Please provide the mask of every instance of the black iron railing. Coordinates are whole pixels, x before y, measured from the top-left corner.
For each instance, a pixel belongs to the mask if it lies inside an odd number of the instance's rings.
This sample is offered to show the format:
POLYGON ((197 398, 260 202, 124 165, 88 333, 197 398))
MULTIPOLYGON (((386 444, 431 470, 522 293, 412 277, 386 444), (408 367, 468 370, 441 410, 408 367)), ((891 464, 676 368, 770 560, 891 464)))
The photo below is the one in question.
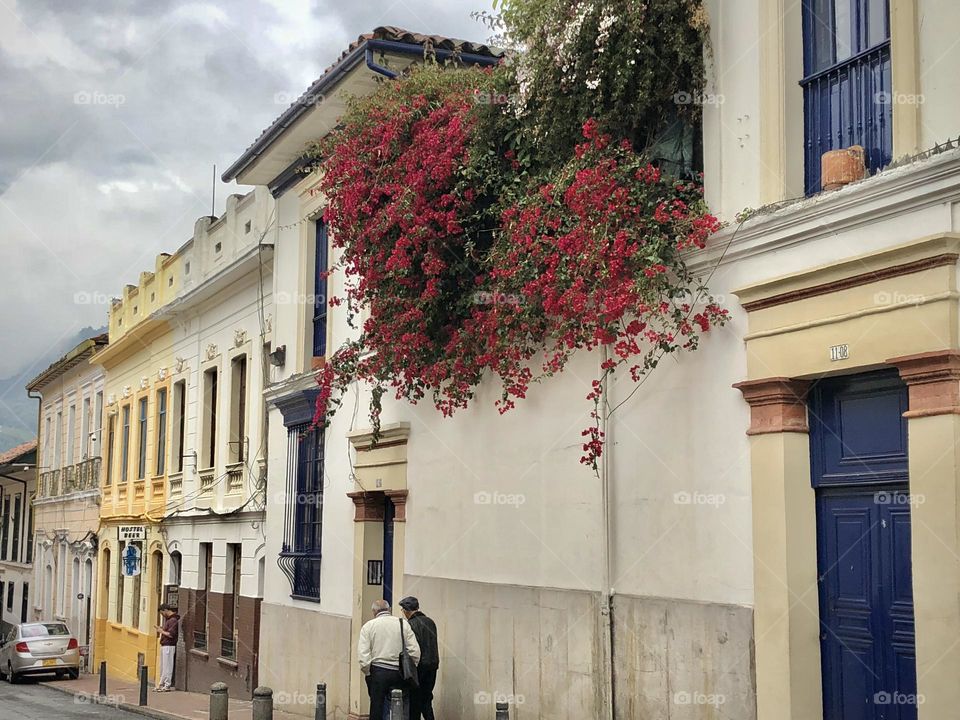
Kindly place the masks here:
POLYGON ((278 565, 287 577, 291 585, 291 594, 295 597, 313 600, 320 600, 320 579, 321 557, 319 552, 302 552, 282 551, 278 556, 278 565))
POLYGON ((892 158, 892 106, 899 99, 892 95, 892 85, 890 43, 886 42, 805 78, 801 81, 804 93, 805 149, 805 186, 808 195, 820 192, 821 156, 827 151, 847 148, 856 145, 864 146, 868 170, 874 172, 888 165, 892 158))

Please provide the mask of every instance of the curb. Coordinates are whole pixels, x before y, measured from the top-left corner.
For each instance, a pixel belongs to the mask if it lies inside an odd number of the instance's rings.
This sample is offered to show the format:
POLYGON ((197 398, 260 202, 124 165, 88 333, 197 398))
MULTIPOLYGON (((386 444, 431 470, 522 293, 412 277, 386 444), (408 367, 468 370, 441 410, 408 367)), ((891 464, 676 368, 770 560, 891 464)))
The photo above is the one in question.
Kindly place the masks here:
POLYGON ((78 692, 66 687, 48 684, 43 684, 43 686, 64 694, 77 698, 83 697, 86 704, 92 704, 103 705, 158 720, 191 720, 188 716, 171 713, 146 706, 140 706, 135 704, 111 702, 108 698, 82 691, 78 692))

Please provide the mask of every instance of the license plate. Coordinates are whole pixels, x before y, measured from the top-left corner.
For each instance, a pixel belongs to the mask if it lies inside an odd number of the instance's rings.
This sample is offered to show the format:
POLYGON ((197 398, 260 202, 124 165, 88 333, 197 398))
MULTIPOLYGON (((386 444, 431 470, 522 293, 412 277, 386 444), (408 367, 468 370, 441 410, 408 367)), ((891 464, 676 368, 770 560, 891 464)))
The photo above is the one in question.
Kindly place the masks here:
POLYGON ((48 666, 56 666, 57 664, 57 660, 55 659, 45 659, 43 662, 43 666, 47 667, 48 666))

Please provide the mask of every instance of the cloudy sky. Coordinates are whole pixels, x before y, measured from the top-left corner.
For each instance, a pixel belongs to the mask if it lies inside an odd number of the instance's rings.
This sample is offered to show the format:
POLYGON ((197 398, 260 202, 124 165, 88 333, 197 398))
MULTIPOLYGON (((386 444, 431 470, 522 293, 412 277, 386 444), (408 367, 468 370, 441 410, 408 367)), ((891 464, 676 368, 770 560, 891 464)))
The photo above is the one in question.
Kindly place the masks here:
MULTIPOLYGON (((220 172, 359 34, 382 24, 483 41, 490 34, 469 17, 472 10, 490 10, 490 0, 211 0, 0 0, 0 273, 0 343, 0 379, 11 376, 85 326, 104 325, 108 299, 152 265, 157 252, 174 250, 190 237, 195 219, 210 212, 212 165, 220 172)), ((247 189, 217 182, 217 214, 227 194, 247 189)))

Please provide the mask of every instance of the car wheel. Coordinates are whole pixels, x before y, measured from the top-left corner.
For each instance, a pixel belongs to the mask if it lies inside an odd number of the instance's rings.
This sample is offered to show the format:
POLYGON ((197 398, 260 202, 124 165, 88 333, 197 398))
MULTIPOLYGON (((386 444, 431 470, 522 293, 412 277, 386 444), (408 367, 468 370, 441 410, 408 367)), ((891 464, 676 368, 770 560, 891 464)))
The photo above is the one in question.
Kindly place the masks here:
POLYGON ((11 663, 8 661, 6 672, 6 678, 10 684, 16 684, 20 678, 13 672, 11 663))
POLYGON ((77 680, 80 674, 79 669, 69 669, 67 672, 68 679, 73 680, 77 680))

